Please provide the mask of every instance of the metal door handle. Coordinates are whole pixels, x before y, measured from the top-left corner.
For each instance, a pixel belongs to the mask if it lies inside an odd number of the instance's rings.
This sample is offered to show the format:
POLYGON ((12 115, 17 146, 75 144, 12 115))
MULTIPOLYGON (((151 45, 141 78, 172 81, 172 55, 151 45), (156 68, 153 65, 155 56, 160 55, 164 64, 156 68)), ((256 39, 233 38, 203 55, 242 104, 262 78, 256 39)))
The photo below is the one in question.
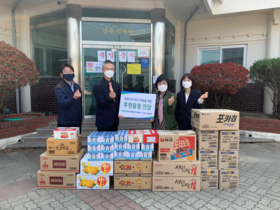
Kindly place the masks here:
POLYGON ((122 74, 122 92, 123 90, 123 76, 126 72, 127 71, 125 65, 122 64, 122 66, 123 66, 125 70, 122 74))

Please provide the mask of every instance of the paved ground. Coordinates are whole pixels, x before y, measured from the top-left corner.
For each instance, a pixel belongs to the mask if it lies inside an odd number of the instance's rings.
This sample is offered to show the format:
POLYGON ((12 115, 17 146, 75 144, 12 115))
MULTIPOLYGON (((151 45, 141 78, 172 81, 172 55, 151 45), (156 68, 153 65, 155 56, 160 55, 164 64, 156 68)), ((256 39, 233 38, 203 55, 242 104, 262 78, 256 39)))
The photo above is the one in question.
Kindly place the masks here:
POLYGON ((239 189, 235 190, 211 190, 192 193, 182 192, 159 192, 155 193, 147 191, 139 192, 133 191, 95 190, 76 190, 38 189, 36 186, 36 171, 39 170, 39 156, 44 150, 34 150, 20 151, 5 153, 0 151, 0 210, 25 209, 68 209, 72 210, 101 209, 121 209, 125 210, 130 209, 147 209, 151 210, 156 209, 198 209, 202 210, 213 209, 223 209, 234 210, 253 209, 257 210, 262 209, 266 210, 275 209, 280 209, 280 143, 256 143, 254 144, 241 144, 240 149, 239 163, 240 175, 239 189))

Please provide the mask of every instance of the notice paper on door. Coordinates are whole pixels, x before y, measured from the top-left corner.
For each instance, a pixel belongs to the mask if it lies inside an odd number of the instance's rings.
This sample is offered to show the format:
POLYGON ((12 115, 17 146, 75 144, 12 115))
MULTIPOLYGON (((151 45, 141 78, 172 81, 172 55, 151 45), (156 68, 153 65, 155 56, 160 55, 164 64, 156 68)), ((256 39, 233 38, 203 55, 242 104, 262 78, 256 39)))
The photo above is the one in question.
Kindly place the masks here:
POLYGON ((130 62, 134 63, 135 61, 135 52, 133 51, 127 51, 128 61, 129 62, 130 62))
POLYGON ((114 51, 107 51, 107 59, 111 61, 111 62, 115 62, 115 58, 114 51))
POLYGON ((102 62, 86 62, 86 72, 89 73, 102 73, 102 62))
POLYGON ((127 64, 127 74, 141 74, 141 64, 127 64))
POLYGON ((126 52, 127 51, 119 51, 119 62, 126 62, 126 56, 127 58, 126 52))
POLYGON ((98 61, 100 62, 104 62, 106 59, 105 51, 97 51, 98 55, 98 61))

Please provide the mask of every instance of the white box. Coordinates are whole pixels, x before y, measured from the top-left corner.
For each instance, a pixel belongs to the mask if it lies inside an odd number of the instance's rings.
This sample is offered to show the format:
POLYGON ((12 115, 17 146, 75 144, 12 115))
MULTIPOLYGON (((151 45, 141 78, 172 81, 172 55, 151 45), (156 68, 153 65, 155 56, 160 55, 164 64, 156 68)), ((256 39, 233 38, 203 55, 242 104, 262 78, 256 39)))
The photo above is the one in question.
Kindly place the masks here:
POLYGON ((143 131, 141 130, 129 130, 128 135, 128 143, 143 143, 143 131))
POLYGON ((126 151, 127 149, 127 143, 114 143, 114 151, 126 151))
POLYGON ((142 143, 141 146, 141 151, 145 152, 154 151, 154 144, 152 143, 142 143))
POLYGON ((128 141, 128 130, 120 130, 116 132, 115 137, 115 142, 118 143, 127 143, 128 141))
POLYGON ((152 159, 152 151, 140 151, 139 154, 139 159, 152 159))
POLYGON ((95 143, 100 144, 101 140, 100 139, 103 133, 104 132, 99 132, 95 131, 93 132, 89 135, 87 141, 88 139, 88 143, 95 143))
POLYGON ((75 138, 79 137, 79 127, 59 127, 53 131, 54 139, 77 139, 75 138))
POLYGON ((127 157, 127 151, 114 151, 114 159, 126 159, 127 157))
POLYGON ((114 159, 114 152, 105 152, 107 153, 103 152, 105 153, 101 153, 101 161, 113 161, 114 159))
POLYGON ((100 153, 101 151, 101 145, 94 143, 88 143, 88 153, 100 153))
POLYGON ((125 159, 132 160, 139 160, 140 158, 140 152, 139 151, 135 152, 128 152, 127 150, 126 155, 127 153, 127 158, 125 159))
POLYGON ((110 189, 110 178, 109 176, 105 176, 99 175, 101 176, 85 175, 77 174, 76 178, 77 188, 78 189, 95 189, 93 190, 100 189, 110 189))
POLYGON ((101 153, 88 153, 85 155, 88 159, 88 161, 101 161, 101 153))
POLYGON ((135 152, 140 151, 140 143, 127 143, 127 151, 131 152, 135 152))
POLYGON ((101 146, 100 144, 101 152, 102 153, 114 152, 114 145, 112 144, 102 144, 101 146))

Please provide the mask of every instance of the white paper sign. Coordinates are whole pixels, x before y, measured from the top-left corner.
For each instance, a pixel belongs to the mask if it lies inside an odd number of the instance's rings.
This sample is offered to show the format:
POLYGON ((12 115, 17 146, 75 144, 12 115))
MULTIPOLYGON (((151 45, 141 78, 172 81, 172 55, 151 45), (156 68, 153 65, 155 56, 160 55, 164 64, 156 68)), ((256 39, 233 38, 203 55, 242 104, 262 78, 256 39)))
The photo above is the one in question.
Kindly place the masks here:
POLYGON ((150 56, 150 54, 149 49, 138 49, 138 57, 141 58, 149 58, 150 56))
POLYGON ((126 61, 131 62, 135 62, 135 52, 133 51, 127 51, 128 60, 126 61))
POLYGON ((111 62, 115 62, 115 58, 114 51, 107 51, 107 59, 111 61, 111 62))
POLYGON ((121 115, 125 117, 126 118, 147 119, 154 119, 155 108, 156 98, 156 94, 137 93, 133 92, 122 91, 119 111, 119 115, 121 115))
POLYGON ((127 58, 126 60, 127 55, 126 57, 126 51, 119 51, 119 62, 126 62, 127 58))
POLYGON ((102 73, 102 62, 86 62, 86 72, 89 73, 102 73))
POLYGON ((158 77, 159 76, 153 76, 153 84, 155 84, 158 77))
POLYGON ((98 55, 98 61, 100 62, 104 62, 106 59, 105 51, 97 51, 98 55))

